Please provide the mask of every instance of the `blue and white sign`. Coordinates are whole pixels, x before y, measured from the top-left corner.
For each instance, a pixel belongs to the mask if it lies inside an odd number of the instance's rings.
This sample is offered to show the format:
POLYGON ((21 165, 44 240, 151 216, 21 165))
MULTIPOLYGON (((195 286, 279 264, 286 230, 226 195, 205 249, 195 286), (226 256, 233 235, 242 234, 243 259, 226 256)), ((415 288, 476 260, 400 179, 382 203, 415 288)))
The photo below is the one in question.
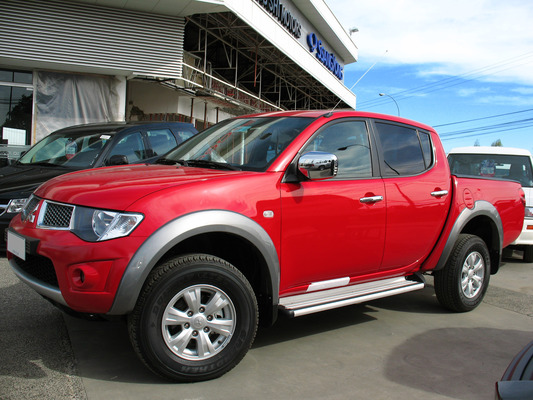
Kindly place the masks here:
POLYGON ((322 46, 322 42, 315 33, 311 33, 307 35, 307 41, 309 48, 309 52, 316 52, 316 58, 332 72, 338 79, 343 80, 343 66, 340 65, 336 58, 334 54, 329 52, 322 46))

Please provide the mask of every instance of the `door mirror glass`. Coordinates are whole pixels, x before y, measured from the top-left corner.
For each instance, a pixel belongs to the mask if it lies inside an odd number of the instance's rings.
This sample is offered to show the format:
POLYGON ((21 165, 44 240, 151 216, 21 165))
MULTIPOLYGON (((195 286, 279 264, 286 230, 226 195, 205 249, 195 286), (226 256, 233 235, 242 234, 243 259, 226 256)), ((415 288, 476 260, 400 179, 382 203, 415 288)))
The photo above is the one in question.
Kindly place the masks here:
POLYGON ((337 176, 338 166, 338 159, 334 154, 317 151, 309 152, 301 156, 298 161, 298 170, 307 178, 313 180, 321 180, 331 178, 337 176))

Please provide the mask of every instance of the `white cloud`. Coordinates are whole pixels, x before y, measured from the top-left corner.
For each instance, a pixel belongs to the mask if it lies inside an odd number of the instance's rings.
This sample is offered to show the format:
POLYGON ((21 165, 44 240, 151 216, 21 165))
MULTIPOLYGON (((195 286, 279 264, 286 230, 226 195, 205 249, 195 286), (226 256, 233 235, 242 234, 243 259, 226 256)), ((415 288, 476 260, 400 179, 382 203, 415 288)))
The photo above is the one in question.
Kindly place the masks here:
POLYGON ((529 97, 519 96, 505 96, 479 96, 476 101, 481 104, 498 105, 512 106, 525 107, 529 107, 533 106, 533 98, 529 97))
POLYGON ((533 88, 531 87, 522 87, 518 88, 512 89, 512 91, 523 95, 533 95, 533 88))
POLYGON ((462 97, 466 97, 482 95, 491 92, 491 88, 462 88, 457 91, 457 94, 462 97))
POLYGON ((360 30, 354 34, 353 39, 359 49, 359 63, 365 65, 369 65, 376 61, 393 65, 426 64, 430 73, 457 75, 473 72, 475 77, 490 81, 533 84, 533 30, 530 25, 533 20, 533 3, 529 0, 434 0, 430 1, 412 0, 325 0, 345 29, 356 27, 360 30))

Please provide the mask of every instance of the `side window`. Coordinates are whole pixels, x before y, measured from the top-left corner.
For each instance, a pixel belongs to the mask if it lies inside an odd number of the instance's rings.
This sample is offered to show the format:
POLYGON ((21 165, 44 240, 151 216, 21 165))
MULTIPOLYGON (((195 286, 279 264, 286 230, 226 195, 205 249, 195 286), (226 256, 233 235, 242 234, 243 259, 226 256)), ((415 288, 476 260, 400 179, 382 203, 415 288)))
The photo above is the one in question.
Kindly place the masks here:
POLYGON ((160 129, 156 130, 151 130, 146 132, 149 141, 155 156, 157 155, 161 155, 169 151, 177 145, 177 141, 172 133, 169 129, 160 129))
POLYGON ((383 157, 385 166, 383 172, 383 176, 413 175, 421 173, 431 165, 431 144, 428 133, 420 132, 420 138, 416 129, 408 127, 385 123, 376 122, 377 133, 383 150, 383 157))
POLYGON ((431 165, 433 161, 432 158, 433 153, 429 132, 419 131, 419 136, 422 148, 423 155, 426 169, 428 169, 431 165))
POLYGON ((338 179, 363 178, 372 176, 371 158, 371 154, 367 127, 365 121, 343 121, 345 122, 334 123, 323 129, 313 141, 306 146, 303 153, 314 151, 321 151, 331 153, 336 155, 338 159, 338 179))
POLYGON ((146 154, 146 150, 143 142, 142 137, 140 132, 135 132, 125 136, 121 139, 115 145, 111 151, 109 158, 114 155, 123 155, 127 157, 128 163, 135 163, 147 158, 146 154))
POLYGON ((187 140, 191 137, 195 135, 195 132, 190 130, 180 130, 176 132, 177 134, 180 145, 183 142, 187 140))

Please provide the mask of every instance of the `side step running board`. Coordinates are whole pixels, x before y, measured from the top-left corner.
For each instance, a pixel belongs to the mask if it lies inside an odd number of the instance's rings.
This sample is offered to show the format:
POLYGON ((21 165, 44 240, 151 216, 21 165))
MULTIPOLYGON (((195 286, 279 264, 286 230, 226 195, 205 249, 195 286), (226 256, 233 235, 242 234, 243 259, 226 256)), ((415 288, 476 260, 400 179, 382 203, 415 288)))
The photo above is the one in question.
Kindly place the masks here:
POLYGON ((423 282, 405 279, 405 277, 386 279, 378 281, 335 288, 321 291, 302 294, 281 298, 279 304, 279 308, 291 316, 296 317, 322 311, 355 304, 404 293, 424 288, 423 276, 416 276, 423 282))

